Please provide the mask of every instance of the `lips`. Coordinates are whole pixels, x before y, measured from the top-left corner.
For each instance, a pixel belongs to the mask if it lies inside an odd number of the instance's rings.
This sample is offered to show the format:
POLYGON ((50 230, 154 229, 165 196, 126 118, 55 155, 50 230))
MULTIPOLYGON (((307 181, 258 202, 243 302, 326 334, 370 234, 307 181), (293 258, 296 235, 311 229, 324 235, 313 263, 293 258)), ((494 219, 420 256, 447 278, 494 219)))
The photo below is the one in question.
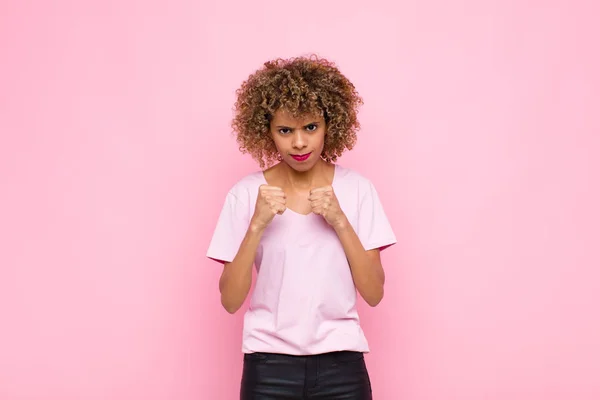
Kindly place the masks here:
POLYGON ((291 157, 295 159, 297 161, 304 161, 310 157, 311 153, 305 153, 307 154, 297 155, 291 155, 291 157))

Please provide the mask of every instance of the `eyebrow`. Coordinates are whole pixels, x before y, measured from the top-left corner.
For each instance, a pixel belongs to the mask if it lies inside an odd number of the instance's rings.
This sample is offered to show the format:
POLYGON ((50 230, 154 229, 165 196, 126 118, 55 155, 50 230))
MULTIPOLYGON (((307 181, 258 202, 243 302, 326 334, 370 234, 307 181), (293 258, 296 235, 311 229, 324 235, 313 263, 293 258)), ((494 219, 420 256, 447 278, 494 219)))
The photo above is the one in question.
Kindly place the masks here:
MULTIPOLYGON (((320 123, 317 121, 313 122, 312 122, 305 125, 302 127, 306 127, 310 125, 317 125, 320 123)), ((275 126, 278 128, 283 128, 292 129, 291 127, 282 125, 275 126)))

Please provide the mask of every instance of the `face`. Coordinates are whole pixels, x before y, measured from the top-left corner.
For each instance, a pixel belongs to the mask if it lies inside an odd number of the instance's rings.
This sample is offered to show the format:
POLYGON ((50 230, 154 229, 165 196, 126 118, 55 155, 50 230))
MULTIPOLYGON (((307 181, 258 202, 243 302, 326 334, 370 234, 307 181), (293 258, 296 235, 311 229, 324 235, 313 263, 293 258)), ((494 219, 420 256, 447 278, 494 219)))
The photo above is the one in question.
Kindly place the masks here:
POLYGON ((320 116, 305 116, 297 119, 284 110, 279 110, 273 116, 270 123, 270 131, 276 147, 283 161, 297 171, 306 171, 312 168, 320 159, 324 146, 326 127, 324 118, 320 116))

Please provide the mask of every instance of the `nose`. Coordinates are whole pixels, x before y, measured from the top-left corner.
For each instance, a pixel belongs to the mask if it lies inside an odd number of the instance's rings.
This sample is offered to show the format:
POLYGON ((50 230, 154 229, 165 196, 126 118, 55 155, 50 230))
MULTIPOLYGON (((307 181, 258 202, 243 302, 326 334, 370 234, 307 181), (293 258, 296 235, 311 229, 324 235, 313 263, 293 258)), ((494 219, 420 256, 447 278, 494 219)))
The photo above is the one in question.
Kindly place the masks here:
POLYGON ((302 131, 303 130, 297 130, 293 135, 292 144, 293 148, 298 149, 302 149, 306 147, 307 145, 307 139, 302 131))

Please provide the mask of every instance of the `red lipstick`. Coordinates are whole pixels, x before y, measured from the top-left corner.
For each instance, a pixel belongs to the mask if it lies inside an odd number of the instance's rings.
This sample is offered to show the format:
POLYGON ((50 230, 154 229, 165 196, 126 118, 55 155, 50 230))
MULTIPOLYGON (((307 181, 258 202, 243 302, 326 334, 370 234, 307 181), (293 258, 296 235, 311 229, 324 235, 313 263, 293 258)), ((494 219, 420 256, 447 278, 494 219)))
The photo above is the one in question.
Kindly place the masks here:
POLYGON ((291 155, 295 160, 301 162, 306 160, 310 157, 311 153, 306 153, 308 154, 296 155, 291 155))

